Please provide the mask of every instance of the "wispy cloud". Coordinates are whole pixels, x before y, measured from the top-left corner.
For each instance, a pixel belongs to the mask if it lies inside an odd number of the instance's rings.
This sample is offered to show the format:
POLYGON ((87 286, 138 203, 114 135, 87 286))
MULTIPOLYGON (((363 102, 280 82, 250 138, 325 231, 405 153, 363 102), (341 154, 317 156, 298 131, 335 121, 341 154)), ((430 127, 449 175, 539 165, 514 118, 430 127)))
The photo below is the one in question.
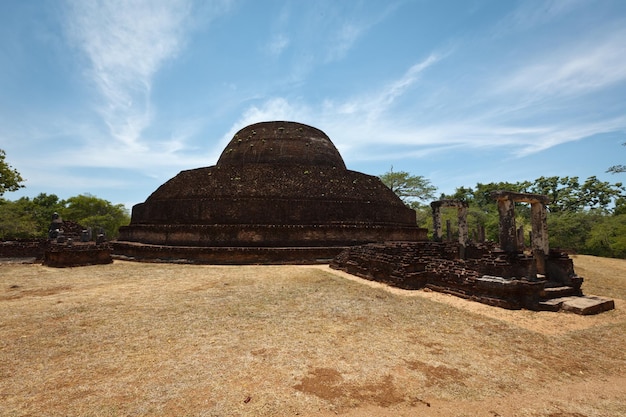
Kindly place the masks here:
POLYGON ((384 9, 371 13, 371 10, 363 16, 349 18, 339 24, 329 32, 327 54, 325 58, 325 62, 330 62, 343 59, 359 40, 375 26, 389 17, 392 13, 398 9, 401 3, 393 2, 386 5, 384 9))
POLYGON ((538 26, 552 22, 579 8, 589 4, 594 0, 570 0, 566 1, 558 0, 528 0, 523 2, 499 23, 496 28, 496 32, 504 32, 508 33, 512 32, 530 30, 538 26))
POLYGON ((344 23, 330 40, 330 47, 327 54, 326 59, 327 62, 331 62, 343 58, 363 33, 369 28, 370 24, 360 25, 353 23, 344 23))
POLYGON ((599 39, 580 39, 562 46, 560 50, 553 51, 529 61, 521 68, 510 75, 507 80, 503 80, 498 89, 503 92, 518 91, 541 98, 546 97, 578 95, 596 91, 626 80, 626 30, 622 29, 617 31, 601 35, 599 39))
POLYGON ((289 46, 290 40, 287 35, 283 33, 279 33, 272 36, 272 37, 268 43, 265 47, 265 49, 269 55, 277 57, 289 46))
POLYGON ((548 126, 542 131, 532 135, 526 136, 527 142, 525 146, 520 146, 516 152, 516 156, 527 156, 550 148, 565 143, 579 140, 601 134, 619 131, 626 131, 626 116, 615 117, 615 118, 592 123, 578 123, 572 122, 566 125, 556 125, 548 126))
POLYGON ((102 97, 98 110, 112 137, 117 141, 133 150, 141 150, 146 146, 141 143, 141 133, 150 124, 152 117, 150 94, 153 78, 164 62, 176 56, 184 45, 185 22, 188 17, 191 6, 188 0, 92 0, 70 0, 67 4, 67 32, 70 38, 88 58, 90 66, 86 72, 102 97))
POLYGON ((440 54, 433 53, 423 60, 413 65, 400 77, 385 84, 383 88, 378 91, 365 94, 361 96, 346 100, 341 102, 329 101, 325 102, 326 112, 336 112, 345 116, 350 115, 356 115, 365 120, 371 121, 375 120, 382 114, 389 110, 396 100, 407 92, 416 83, 423 72, 441 60, 444 56, 440 54))

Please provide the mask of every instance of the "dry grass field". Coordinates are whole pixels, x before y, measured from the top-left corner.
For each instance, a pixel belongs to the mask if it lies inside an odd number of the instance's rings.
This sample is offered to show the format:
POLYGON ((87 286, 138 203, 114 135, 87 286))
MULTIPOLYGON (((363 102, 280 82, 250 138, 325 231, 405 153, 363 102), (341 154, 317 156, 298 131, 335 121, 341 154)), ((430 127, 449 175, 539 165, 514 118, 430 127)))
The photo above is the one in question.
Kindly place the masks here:
POLYGON ((29 264, 0 263, 0 416, 359 416, 612 417, 626 414, 626 261, 575 256, 576 271, 585 278, 584 293, 615 297, 617 310, 589 317, 560 313, 503 310, 436 293, 393 289, 319 266, 204 266, 115 262, 111 265, 58 269, 29 264))

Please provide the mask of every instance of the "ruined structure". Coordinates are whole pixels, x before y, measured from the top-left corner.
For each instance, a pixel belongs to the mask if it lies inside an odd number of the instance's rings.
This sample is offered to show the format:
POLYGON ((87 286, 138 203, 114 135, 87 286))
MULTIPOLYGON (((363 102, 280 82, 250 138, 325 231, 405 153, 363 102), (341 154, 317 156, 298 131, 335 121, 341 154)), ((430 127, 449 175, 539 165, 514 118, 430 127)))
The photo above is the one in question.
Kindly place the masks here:
POLYGON ((464 201, 452 200, 441 200, 430 203, 431 205, 433 216, 433 240, 437 242, 442 242, 441 207, 456 207, 458 212, 458 232, 459 256, 462 260, 465 256, 465 248, 467 244, 468 238, 467 213, 468 204, 464 201))
POLYGON ((368 279, 384 282, 406 289, 427 288, 483 303, 510 309, 548 310, 553 311, 566 310, 581 314, 594 314, 614 308, 614 300, 591 296, 583 296, 581 288, 583 279, 574 272, 573 261, 567 254, 549 249, 548 242, 546 196, 499 191, 492 194, 498 205, 500 220, 499 234, 500 244, 468 242, 466 216, 467 204, 459 201, 443 200, 432 203, 434 226, 434 242, 387 242, 357 246, 344 251, 331 262, 331 267, 368 279), (532 239, 532 249, 530 254, 523 252, 519 246, 514 211, 515 202, 531 203, 532 239), (442 240, 440 213, 441 207, 454 207, 458 208, 459 228, 459 238, 457 242, 442 240))
POLYGON ((216 165, 181 172, 161 186, 144 202, 133 207, 130 226, 120 228, 120 236, 114 247, 117 255, 142 260, 178 261, 220 263, 304 263, 327 262, 348 246, 387 240, 417 241, 426 239, 426 230, 417 227, 415 212, 404 205, 400 199, 376 177, 349 170, 334 145, 325 133, 313 127, 294 122, 274 121, 250 125, 237 132, 223 151, 216 165))
POLYGON ((99 239, 95 242, 91 242, 89 230, 74 221, 62 220, 58 213, 53 213, 47 239, 20 239, 0 242, 0 259, 19 260, 23 262, 42 262, 45 266, 58 267, 72 267, 113 263, 111 246, 103 239, 99 239))
POLYGON ((106 243, 92 243, 82 243, 74 244, 72 243, 63 245, 57 244, 52 244, 48 246, 44 253, 43 264, 47 266, 61 268, 105 264, 113 263, 110 244, 106 243))

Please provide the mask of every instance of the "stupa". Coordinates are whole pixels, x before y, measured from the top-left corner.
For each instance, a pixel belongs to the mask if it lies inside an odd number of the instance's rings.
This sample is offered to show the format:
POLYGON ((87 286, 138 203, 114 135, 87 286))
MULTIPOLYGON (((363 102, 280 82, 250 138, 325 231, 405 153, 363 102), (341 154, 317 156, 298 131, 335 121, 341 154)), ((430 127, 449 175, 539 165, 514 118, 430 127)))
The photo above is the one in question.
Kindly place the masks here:
POLYGON ((140 260, 183 261, 205 263, 306 263, 327 262, 348 246, 389 240, 400 241, 426 240, 426 230, 416 226, 416 214, 376 177, 349 170, 329 137, 319 129, 300 123, 285 121, 259 122, 245 127, 235 134, 222 153, 216 165, 183 171, 162 185, 142 203, 133 206, 130 226, 120 227, 120 236, 114 246, 116 254, 140 260))

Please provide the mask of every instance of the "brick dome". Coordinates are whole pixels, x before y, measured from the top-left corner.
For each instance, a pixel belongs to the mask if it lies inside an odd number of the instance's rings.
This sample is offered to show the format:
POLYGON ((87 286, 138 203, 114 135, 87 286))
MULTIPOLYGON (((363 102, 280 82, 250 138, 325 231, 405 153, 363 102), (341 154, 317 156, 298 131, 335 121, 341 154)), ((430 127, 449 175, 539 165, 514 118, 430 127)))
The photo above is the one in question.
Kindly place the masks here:
POLYGON ((120 241, 153 245, 208 247, 326 247, 335 249, 361 243, 385 240, 422 240, 426 232, 416 226, 415 212, 404 205, 400 199, 376 177, 346 169, 343 159, 328 136, 319 129, 295 122, 274 121, 253 124, 240 130, 227 145, 215 166, 182 171, 157 189, 146 201, 133 207, 131 224, 120 229, 120 241))
POLYGON ((246 164, 270 164, 274 166, 306 166, 310 165, 346 169, 345 164, 337 149, 326 134, 320 130, 310 126, 295 122, 276 121, 257 123, 246 127, 237 132, 222 153, 216 166, 240 166, 246 164))

